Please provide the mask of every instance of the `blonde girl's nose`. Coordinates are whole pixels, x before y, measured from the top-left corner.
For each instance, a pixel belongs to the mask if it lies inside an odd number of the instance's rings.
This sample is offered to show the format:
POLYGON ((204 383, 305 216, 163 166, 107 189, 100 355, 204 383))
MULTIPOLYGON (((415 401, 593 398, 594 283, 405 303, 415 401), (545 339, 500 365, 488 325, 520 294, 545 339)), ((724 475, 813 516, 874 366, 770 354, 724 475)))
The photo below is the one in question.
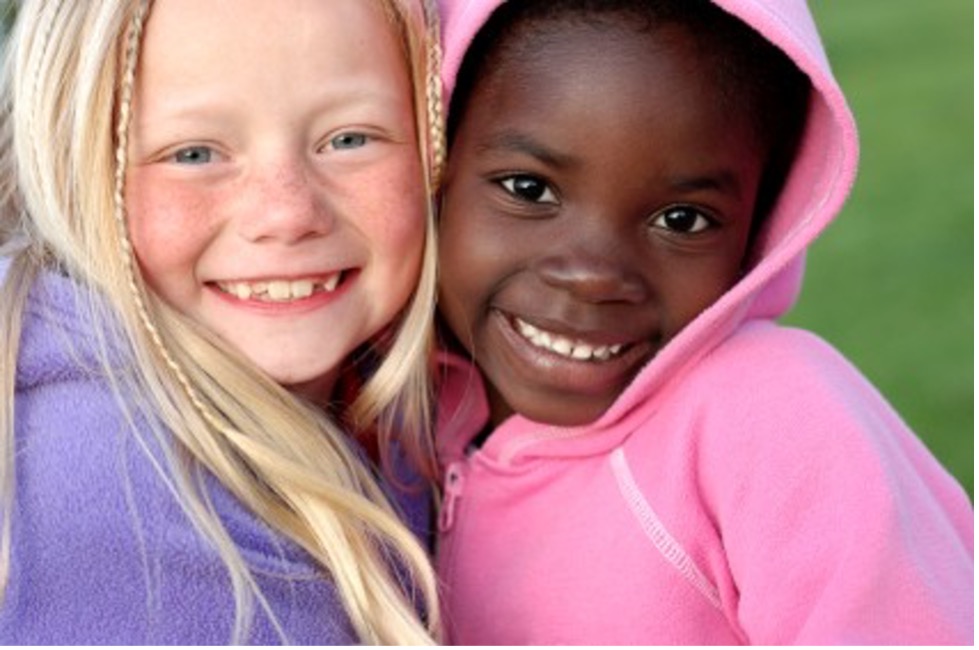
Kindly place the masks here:
POLYGON ((291 162, 257 170, 242 180, 243 195, 233 199, 242 213, 238 216, 239 232, 244 238, 253 242, 273 242, 290 244, 329 233, 335 225, 336 217, 324 188, 318 185, 301 162, 291 162))

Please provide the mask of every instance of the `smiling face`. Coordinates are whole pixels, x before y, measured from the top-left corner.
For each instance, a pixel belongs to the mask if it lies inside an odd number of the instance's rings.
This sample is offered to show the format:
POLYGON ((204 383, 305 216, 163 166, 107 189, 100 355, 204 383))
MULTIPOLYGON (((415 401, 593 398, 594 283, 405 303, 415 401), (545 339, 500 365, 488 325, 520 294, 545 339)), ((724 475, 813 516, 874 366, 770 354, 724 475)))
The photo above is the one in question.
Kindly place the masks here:
POLYGON ((590 422, 606 410, 646 363, 687 324, 725 292, 740 277, 764 158, 746 119, 726 108, 707 59, 687 30, 671 25, 640 32, 627 18, 612 14, 595 21, 553 21, 517 29, 488 61, 465 106, 452 143, 440 218, 440 308, 446 322, 488 378, 493 421, 498 423, 514 411, 538 421, 568 426, 590 422))
POLYGON ((409 299, 419 274, 424 236, 424 185, 418 153, 408 67, 395 32, 378 3, 361 0, 291 0, 287 3, 262 0, 208 0, 171 0, 156 3, 147 24, 135 94, 126 201, 131 236, 143 274, 151 288, 174 308, 211 329, 281 383, 321 401, 330 395, 338 366, 349 353, 392 321, 409 299))

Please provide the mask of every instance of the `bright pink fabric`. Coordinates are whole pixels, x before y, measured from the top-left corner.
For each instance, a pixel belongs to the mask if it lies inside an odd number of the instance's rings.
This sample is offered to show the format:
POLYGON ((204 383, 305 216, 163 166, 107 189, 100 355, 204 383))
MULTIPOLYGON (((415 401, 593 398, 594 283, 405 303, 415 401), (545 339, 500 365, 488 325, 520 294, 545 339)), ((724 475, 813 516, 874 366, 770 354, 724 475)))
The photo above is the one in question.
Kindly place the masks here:
MULTIPOLYGON (((851 188, 857 165, 857 137, 851 114, 829 68, 808 9, 802 0, 718 0, 718 5, 752 25, 786 52, 810 77, 815 89, 803 144, 784 191, 760 239, 754 269, 659 352, 611 408, 591 426, 558 428, 514 416, 502 424, 478 452, 465 449, 487 416, 480 380, 464 363, 444 358, 438 448, 445 468, 446 496, 442 511, 438 562, 445 589, 445 610, 453 642, 467 644, 973 644, 973 511, 966 495, 879 394, 843 357, 815 336, 773 322, 793 304, 801 286, 806 248, 836 215, 851 188)), ((442 0, 447 98, 465 47, 499 0, 442 0)))

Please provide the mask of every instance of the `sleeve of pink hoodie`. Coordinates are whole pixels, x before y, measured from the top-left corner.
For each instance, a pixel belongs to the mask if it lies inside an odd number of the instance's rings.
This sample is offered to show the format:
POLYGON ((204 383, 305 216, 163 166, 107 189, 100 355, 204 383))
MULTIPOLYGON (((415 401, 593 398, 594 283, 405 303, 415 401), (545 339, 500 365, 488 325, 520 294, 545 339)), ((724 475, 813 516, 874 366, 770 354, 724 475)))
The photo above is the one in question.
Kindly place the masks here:
POLYGON ((735 617, 752 644, 973 644, 973 512, 967 496, 875 390, 845 359, 814 335, 781 328, 776 335, 742 336, 728 362, 741 369, 736 379, 726 375, 730 391, 708 415, 714 421, 701 451, 705 499, 714 512, 737 593, 735 617))

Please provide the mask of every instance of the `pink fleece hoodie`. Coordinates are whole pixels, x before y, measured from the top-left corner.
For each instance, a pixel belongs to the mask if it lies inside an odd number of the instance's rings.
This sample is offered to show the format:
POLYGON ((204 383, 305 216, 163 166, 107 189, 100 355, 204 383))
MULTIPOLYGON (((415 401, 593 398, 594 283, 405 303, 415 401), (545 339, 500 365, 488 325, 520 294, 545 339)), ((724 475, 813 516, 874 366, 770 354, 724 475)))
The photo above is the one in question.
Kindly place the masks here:
MULTIPOLYGON (((478 375, 459 360, 445 360, 438 447, 445 470, 445 500, 441 515, 438 566, 445 588, 445 609, 452 642, 464 644, 973 644, 973 512, 967 496, 869 382, 833 348, 812 334, 776 324, 800 291, 806 248, 837 214, 851 187, 857 164, 857 138, 851 113, 833 77, 805 0, 716 0, 719 6, 762 32, 808 74, 815 90, 801 147, 782 195, 758 240, 753 270, 660 351, 609 409, 589 426, 565 428, 537 423, 515 414, 496 429, 480 450, 466 449, 489 414, 478 375)), ((500 0, 441 0, 444 30, 444 80, 449 97, 465 48, 500 0)))

